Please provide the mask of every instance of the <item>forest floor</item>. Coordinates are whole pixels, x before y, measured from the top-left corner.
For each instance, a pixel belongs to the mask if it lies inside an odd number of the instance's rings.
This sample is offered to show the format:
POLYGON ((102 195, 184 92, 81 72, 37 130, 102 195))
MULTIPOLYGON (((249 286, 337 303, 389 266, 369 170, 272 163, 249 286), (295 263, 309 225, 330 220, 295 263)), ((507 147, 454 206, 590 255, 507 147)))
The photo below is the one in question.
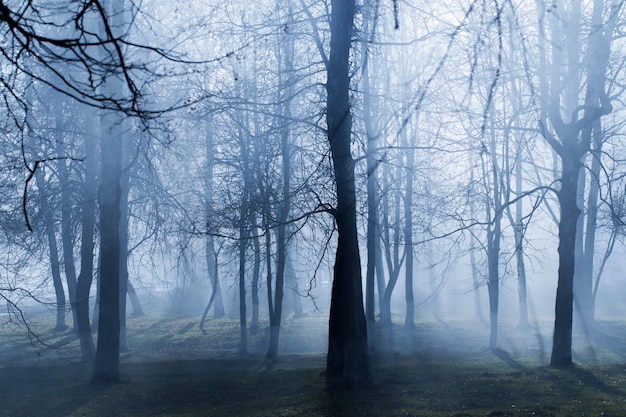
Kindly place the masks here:
POLYGON ((327 386, 324 376, 327 319, 313 315, 304 318, 286 320, 281 335, 281 357, 274 363, 263 357, 268 339, 265 322, 256 334, 250 336, 247 355, 238 354, 238 322, 232 319, 208 320, 204 330, 198 328, 198 318, 130 318, 128 324, 129 351, 121 355, 121 383, 105 386, 95 386, 88 383, 94 366, 80 362, 78 343, 72 331, 50 332, 50 321, 38 320, 30 323, 37 336, 27 334, 23 328, 5 324, 0 330, 0 417, 35 416, 252 416, 256 417, 301 416, 421 416, 490 417, 503 416, 626 416, 626 322, 616 318, 602 318, 593 336, 577 335, 574 339, 576 367, 558 370, 547 367, 550 351, 550 323, 539 323, 523 331, 506 322, 500 325, 499 350, 487 350, 488 329, 483 323, 468 320, 443 322, 434 319, 416 323, 416 330, 408 333, 399 325, 390 330, 376 329, 376 351, 371 356, 373 384, 367 388, 351 389, 327 386))

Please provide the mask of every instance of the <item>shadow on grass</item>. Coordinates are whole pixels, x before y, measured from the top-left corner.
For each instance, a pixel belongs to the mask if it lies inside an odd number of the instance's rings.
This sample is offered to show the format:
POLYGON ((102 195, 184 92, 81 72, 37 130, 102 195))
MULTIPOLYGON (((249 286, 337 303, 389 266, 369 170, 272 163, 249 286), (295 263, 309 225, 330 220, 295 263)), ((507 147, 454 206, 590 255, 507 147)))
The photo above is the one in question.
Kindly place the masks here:
POLYGON ((494 349, 492 349, 492 353, 497 357, 507 364, 510 367, 515 370, 522 370, 526 368, 512 358, 509 353, 501 349, 497 348, 494 349))

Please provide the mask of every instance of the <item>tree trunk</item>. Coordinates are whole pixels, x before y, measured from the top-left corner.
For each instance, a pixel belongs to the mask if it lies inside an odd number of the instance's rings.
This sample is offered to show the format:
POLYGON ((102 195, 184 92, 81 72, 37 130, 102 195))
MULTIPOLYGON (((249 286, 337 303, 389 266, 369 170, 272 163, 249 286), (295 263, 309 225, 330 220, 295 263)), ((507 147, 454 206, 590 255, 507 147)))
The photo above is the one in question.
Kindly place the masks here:
POLYGON ((406 178, 407 176, 406 191, 404 197, 404 207, 405 223, 404 227, 405 263, 405 292, 406 310, 404 328, 410 331, 414 330, 415 326, 415 309, 413 277, 414 251, 413 244, 413 195, 414 191, 413 180, 413 176, 415 165, 415 151, 410 145, 408 138, 407 127, 402 132, 403 145, 407 148, 406 161, 406 178))
POLYGON ((133 317, 143 317, 145 314, 141 305, 140 299, 138 297, 134 287, 131 283, 130 278, 127 281, 127 293, 133 309, 133 317))
POLYGON ((83 199, 82 208, 81 253, 81 266, 77 282, 76 301, 76 312, 77 326, 81 349, 81 357, 83 362, 92 362, 95 358, 95 346, 90 323, 89 302, 94 270, 94 234, 96 219, 97 189, 97 152, 94 132, 89 131, 84 137, 85 158, 84 165, 83 199))
MULTIPOLYGON (((110 111, 104 113, 101 120, 101 182, 99 195, 100 205, 100 274, 98 282, 99 288, 99 316, 97 346, 93 382, 111 382, 119 380, 120 328, 120 230, 121 214, 120 210, 121 192, 120 184, 122 153, 122 118, 117 114, 110 111)), ((111 0, 104 3, 110 26, 116 33, 124 30, 124 0, 111 0)), ((122 92, 121 78, 113 76, 105 87, 113 92, 122 92)))
MULTIPOLYGON (((376 173, 378 165, 376 158, 377 136, 374 130, 373 121, 371 91, 369 72, 369 61, 366 57, 362 65, 363 103, 363 115, 367 138, 367 251, 366 290, 366 317, 368 328, 368 342, 370 350, 374 349, 375 300, 377 261, 377 248, 379 237, 378 226, 378 208, 379 200, 376 173)), ((365 54, 368 54, 366 41, 364 37, 362 48, 365 54)))
POLYGON ((369 366, 367 343, 367 329, 364 311, 359 252, 356 222, 356 203, 354 169, 354 161, 351 155, 351 119, 349 97, 349 60, 355 5, 353 0, 332 0, 330 54, 327 71, 327 116, 328 136, 332 157, 337 194, 337 206, 335 216, 338 233, 337 251, 335 261, 329 323, 329 339, 327 359, 327 377, 329 381, 340 379, 349 384, 365 384, 371 381, 369 366))
MULTIPOLYGON (((497 158, 496 146, 495 127, 493 123, 493 112, 490 113, 491 129, 491 135, 489 149, 489 155, 491 162, 492 188, 492 195, 487 197, 487 218, 489 222, 487 229, 488 288, 490 319, 490 335, 489 348, 493 350, 497 348, 498 317, 499 311, 499 269, 501 238, 501 224, 503 212, 502 207, 502 199, 500 183, 500 170, 497 158)), ((486 180, 484 184, 489 184, 486 180)))
MULTIPOLYGON (((518 329, 524 330, 529 328, 526 275, 523 228, 523 223, 522 219, 523 211, 523 202, 521 198, 515 202, 515 217, 513 222, 516 260, 518 291, 518 329)), ((516 195, 521 195, 522 191, 522 139, 517 137, 516 146, 516 158, 515 179, 516 195)))
MULTIPOLYGON (((61 233, 63 257, 63 262, 67 285, 70 304, 72 311, 74 330, 77 330, 75 306, 77 280, 74 259, 74 249, 72 232, 73 228, 72 219, 72 212, 71 189, 69 175, 67 167, 66 154, 66 149, 63 136, 57 133, 56 142, 56 149, 57 155, 61 158, 57 162, 58 175, 61 188, 61 233)), ((56 113, 56 126, 57 132, 63 132, 63 117, 62 110, 63 106, 59 105, 56 113)))
POLYGON ((211 116, 209 115, 206 120, 206 133, 205 137, 207 161, 205 179, 205 205, 206 227, 206 246, 205 253, 207 268, 207 275, 211 281, 212 291, 209 302, 201 320, 201 328, 211 304, 214 303, 214 319, 222 318, 225 314, 221 292, 219 284, 218 269, 218 263, 213 226, 213 174, 215 161, 213 157, 215 153, 211 116))
MULTIPOLYGON (((261 251, 260 238, 258 234, 252 238, 252 242, 254 253, 254 260, 251 287, 251 294, 252 310, 250 326, 250 334, 254 335, 257 333, 259 325, 259 309, 260 305, 259 292, 259 284, 261 273, 261 251)), ((266 243, 266 258, 268 291, 271 291, 271 278, 272 274, 271 269, 271 230, 266 226, 264 231, 266 243)), ((259 230, 255 219, 252 229, 255 230, 259 230)))
MULTIPOLYGON (((390 192, 388 191, 383 194, 383 223, 384 249, 389 279, 384 289, 380 311, 382 324, 386 327, 392 327, 391 306, 391 298, 397 283, 404 258, 407 252, 401 253, 401 236, 402 232, 400 227, 401 221, 401 201, 404 199, 398 186, 393 201, 394 207, 392 211, 389 207, 390 192), (390 215, 394 216, 394 221, 392 226, 388 220, 390 215)), ((383 170, 384 182, 389 185, 388 176, 388 168, 386 165, 383 170)), ((398 173, 397 178, 402 177, 399 173, 400 169, 397 168, 398 173)))
POLYGON ((99 291, 100 295, 98 332, 94 382, 116 381, 119 377, 120 327, 120 222, 121 218, 120 207, 121 190, 120 185, 121 163, 121 122, 112 114, 108 114, 102 119, 103 131, 101 149, 101 164, 102 170, 100 192, 100 221, 101 249, 99 291))
POLYGON ((246 138, 240 129, 240 150, 242 166, 242 171, 243 189, 239 213, 239 275, 239 305, 240 333, 239 354, 247 353, 247 319, 246 296, 246 252, 249 236, 250 238, 249 227, 249 216, 250 192, 251 188, 250 184, 251 176, 249 172, 249 159, 246 138))
POLYGON ((559 242, 558 249, 559 259, 558 282, 555 307, 555 319, 551 360, 551 366, 556 367, 572 366, 572 331, 573 287, 575 256, 575 248, 576 226, 580 212, 577 202, 578 174, 581 166, 577 157, 573 156, 568 158, 563 156, 561 187, 558 194, 561 216, 559 222, 559 242))
POLYGON ((301 297, 298 286, 298 278, 297 273, 293 266, 292 255, 290 250, 288 249, 286 264, 285 278, 286 282, 292 290, 291 289, 291 294, 293 299, 292 303, 294 311, 295 318, 302 318, 305 314, 303 308, 301 297))
POLYGON ((45 224, 45 231, 48 242, 51 271, 52 278, 55 291, 56 301, 56 324, 54 330, 59 332, 67 330, 65 318, 66 299, 61 275, 58 249, 55 230, 54 219, 48 201, 48 194, 45 190, 49 188, 44 182, 44 176, 41 168, 38 168, 35 173, 35 177, 38 187, 41 191, 40 200, 41 212, 46 213, 45 224))
MULTIPOLYGON (((287 257, 287 221, 289 217, 291 202, 291 148, 289 141, 290 137, 288 126, 284 124, 281 130, 281 151, 283 176, 282 193, 282 204, 279 210, 277 233, 277 267, 273 308, 270 312, 270 343, 267 356, 273 359, 277 357, 278 353, 278 344, 282 315, 284 286, 287 257)), ((286 103, 283 114, 286 118, 290 118, 289 103, 286 103)))
POLYGON ((129 350, 126 337, 126 325, 127 319, 126 315, 127 307, 128 279, 128 263, 129 215, 130 217, 128 202, 130 187, 130 168, 129 164, 131 159, 129 154, 130 142, 130 137, 122 146, 122 154, 121 158, 123 165, 122 171, 120 177, 120 231, 119 235, 120 243, 119 277, 120 281, 119 291, 120 327, 120 350, 125 353, 129 350))

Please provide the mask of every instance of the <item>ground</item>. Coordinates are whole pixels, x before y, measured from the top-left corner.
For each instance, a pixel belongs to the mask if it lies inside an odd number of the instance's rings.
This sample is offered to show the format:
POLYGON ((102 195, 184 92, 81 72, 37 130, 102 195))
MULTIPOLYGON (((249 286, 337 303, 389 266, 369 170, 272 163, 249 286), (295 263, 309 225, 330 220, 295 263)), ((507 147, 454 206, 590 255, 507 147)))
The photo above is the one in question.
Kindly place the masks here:
POLYGON ((267 341, 266 323, 261 323, 261 331, 250 338, 249 354, 237 354, 238 333, 237 320, 224 319, 208 322, 203 332, 198 328, 198 317, 173 319, 153 317, 130 319, 128 338, 131 351, 122 355, 122 382, 107 386, 90 386, 91 364, 80 363, 77 341, 71 332, 53 333, 45 319, 32 324, 45 346, 19 328, 5 325, 0 340, 0 416, 268 416, 453 416, 457 417, 500 416, 624 416, 626 407, 626 323, 616 319, 599 320, 598 331, 593 338, 578 334, 575 340, 577 365, 571 369, 555 370, 546 366, 549 355, 549 323, 540 323, 522 333, 512 324, 503 323, 500 332, 500 349, 492 352, 487 349, 488 329, 480 322, 431 320, 417 323, 416 331, 408 335, 399 325, 390 330, 377 329, 377 346, 371 356, 373 386, 350 390, 339 386, 328 387, 323 376, 326 318, 313 315, 305 318, 287 320, 281 336, 281 358, 273 363, 263 357, 267 341))

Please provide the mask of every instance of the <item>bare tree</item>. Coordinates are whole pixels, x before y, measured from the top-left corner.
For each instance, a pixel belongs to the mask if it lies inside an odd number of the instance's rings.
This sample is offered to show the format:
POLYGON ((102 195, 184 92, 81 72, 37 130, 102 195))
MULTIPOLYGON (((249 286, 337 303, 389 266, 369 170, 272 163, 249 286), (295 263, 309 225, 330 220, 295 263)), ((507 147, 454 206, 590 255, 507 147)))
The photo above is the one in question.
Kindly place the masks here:
POLYGON ((577 226, 581 210, 578 205, 579 177, 583 159, 591 148, 591 128, 601 117, 610 113, 614 109, 606 90, 606 75, 613 31, 623 2, 594 0, 591 23, 586 32, 582 31, 581 13, 582 3, 578 0, 568 4, 554 1, 549 9, 541 2, 537 2, 540 30, 540 66, 541 115, 540 124, 543 137, 559 156, 561 164, 560 175, 560 187, 557 192, 560 211, 559 228, 559 266, 555 313, 555 319, 551 365, 557 367, 572 366, 572 333, 575 262, 577 226), (583 104, 579 105, 579 81, 584 76, 587 87, 583 95, 583 104), (581 35, 586 35, 583 44, 587 46, 585 64, 580 63, 581 35), (544 25, 550 29, 549 37, 544 29, 544 25))
POLYGON ((331 27, 330 54, 327 66, 327 118, 328 138, 331 150, 337 191, 337 206, 335 210, 335 218, 338 234, 338 243, 335 263, 329 324, 329 341, 327 359, 327 378, 331 380, 339 378, 351 384, 364 384, 370 382, 370 377, 367 342, 367 328, 364 311, 359 250, 356 221, 356 202, 354 164, 350 149, 352 121, 349 91, 350 84, 349 61, 354 22, 355 4, 354 0, 333 0, 331 4, 330 29, 331 27))

